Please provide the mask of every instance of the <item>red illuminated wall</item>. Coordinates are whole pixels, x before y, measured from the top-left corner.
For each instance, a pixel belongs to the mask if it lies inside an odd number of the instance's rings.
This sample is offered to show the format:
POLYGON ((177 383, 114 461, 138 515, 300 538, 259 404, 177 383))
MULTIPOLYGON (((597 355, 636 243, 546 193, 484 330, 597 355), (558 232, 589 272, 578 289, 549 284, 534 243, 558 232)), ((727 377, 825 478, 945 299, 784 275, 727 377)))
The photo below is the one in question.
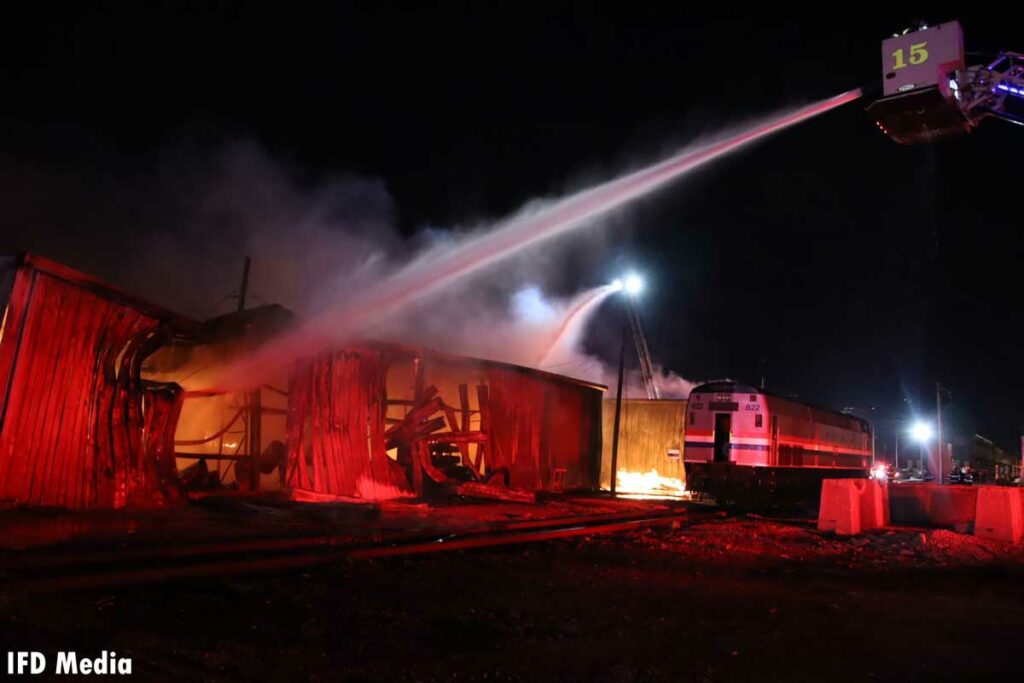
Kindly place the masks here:
POLYGON ((173 459, 173 434, 181 404, 177 387, 146 385, 140 379, 141 361, 168 337, 169 328, 159 312, 70 269, 36 257, 24 256, 5 259, 0 266, 4 287, 0 301, 5 311, 0 342, 0 499, 36 505, 76 508, 108 508, 163 504, 175 498, 173 459))
POLYGON ((600 392, 579 385, 552 380, 550 376, 521 369, 507 369, 496 365, 489 370, 491 393, 492 424, 491 435, 493 466, 507 465, 510 469, 512 486, 534 490, 567 489, 596 489, 600 449, 600 392), (556 481, 556 470, 564 470, 559 475, 561 482, 556 481))
POLYGON ((326 353, 313 362, 300 363, 293 374, 290 389, 287 480, 289 486, 325 494, 373 499, 388 498, 411 491, 403 472, 386 456, 383 417, 384 383, 381 352, 361 349, 326 353))
MULTIPOLYGON (((75 271, 31 255, 0 260, 0 305, 5 313, 0 331, 0 500, 79 509, 163 505, 182 498, 176 473, 174 436, 182 406, 183 393, 177 385, 142 381, 139 373, 143 360, 177 333, 194 338, 199 326, 75 271)), ((320 494, 378 500, 422 492, 426 477, 443 484, 443 473, 431 466, 431 449, 453 448, 482 475, 507 468, 511 487, 530 490, 597 489, 600 454, 600 387, 533 370, 397 345, 364 343, 296 364, 289 380, 286 482, 289 487, 320 494)))
POLYGON ((385 344, 324 354, 313 362, 300 364, 293 373, 289 422, 288 486, 320 493, 380 500, 414 490, 406 470, 386 454, 385 406, 388 402, 386 372, 397 355, 413 354, 421 374, 439 379, 469 371, 475 372, 482 383, 467 389, 489 398, 472 412, 482 412, 479 429, 468 430, 460 421, 459 398, 446 389, 431 395, 434 386, 420 387, 427 410, 417 422, 425 431, 418 432, 421 441, 444 441, 446 435, 469 434, 485 447, 486 470, 508 467, 511 487, 530 490, 597 489, 600 457, 600 389, 565 378, 513 366, 401 347, 401 354, 385 344), (430 396, 439 407, 429 410, 430 396))

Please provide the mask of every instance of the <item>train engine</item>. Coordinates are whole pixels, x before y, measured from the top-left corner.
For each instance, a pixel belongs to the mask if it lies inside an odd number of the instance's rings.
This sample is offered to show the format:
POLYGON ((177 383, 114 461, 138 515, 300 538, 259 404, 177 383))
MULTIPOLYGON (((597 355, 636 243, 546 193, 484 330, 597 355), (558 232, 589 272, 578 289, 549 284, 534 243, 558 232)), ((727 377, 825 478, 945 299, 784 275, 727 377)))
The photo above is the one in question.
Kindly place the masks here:
POLYGON ((868 477, 872 459, 872 429, 867 421, 850 415, 806 404, 734 382, 715 382, 693 388, 687 405, 684 459, 687 488, 696 493, 709 495, 721 503, 734 503, 758 507, 777 504, 816 504, 822 480, 826 478, 868 477))

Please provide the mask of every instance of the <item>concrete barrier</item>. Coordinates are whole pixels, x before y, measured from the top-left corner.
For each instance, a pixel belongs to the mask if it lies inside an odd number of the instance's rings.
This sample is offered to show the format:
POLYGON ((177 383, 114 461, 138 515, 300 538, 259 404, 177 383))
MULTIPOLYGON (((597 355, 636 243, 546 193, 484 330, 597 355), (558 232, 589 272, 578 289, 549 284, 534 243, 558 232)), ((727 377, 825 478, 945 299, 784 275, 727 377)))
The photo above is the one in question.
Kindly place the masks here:
POLYGON ((861 494, 861 521, 863 530, 888 527, 890 523, 890 508, 889 487, 886 483, 876 480, 868 480, 861 494))
POLYGON ((818 523, 818 529, 822 531, 833 531, 837 534, 844 535, 858 534, 863 531, 887 526, 889 522, 889 499, 886 485, 879 481, 863 479, 825 479, 822 484, 818 523))
POLYGON ((1022 504, 1021 490, 1016 488, 993 486, 978 486, 974 534, 982 538, 1017 543, 1024 539, 1024 508, 1022 504))
POLYGON ((856 483, 861 483, 866 480, 851 479, 847 480, 825 479, 822 483, 818 522, 818 530, 823 531, 832 531, 841 535, 858 534, 862 532, 860 509, 860 493, 856 487, 856 483))
POLYGON ((888 486, 892 521, 896 524, 917 525, 926 525, 952 528, 960 530, 968 529, 973 525, 975 518, 978 487, 971 486, 926 484, 922 483, 907 483, 888 486))

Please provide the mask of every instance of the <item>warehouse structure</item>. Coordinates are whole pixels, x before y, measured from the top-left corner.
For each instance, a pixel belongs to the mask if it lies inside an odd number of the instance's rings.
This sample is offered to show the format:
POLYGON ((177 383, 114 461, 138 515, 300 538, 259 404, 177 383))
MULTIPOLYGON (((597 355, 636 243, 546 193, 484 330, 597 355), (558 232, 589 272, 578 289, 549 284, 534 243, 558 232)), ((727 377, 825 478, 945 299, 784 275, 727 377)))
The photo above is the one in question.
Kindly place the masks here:
POLYGON ((461 483, 534 492, 598 489, 600 472, 602 386, 513 365, 445 354, 421 347, 363 341, 303 359, 245 392, 229 393, 216 388, 218 369, 290 326, 294 316, 276 305, 242 311, 198 324, 64 266, 29 254, 2 262, 0 362, 0 499, 24 504, 76 508, 115 508, 163 505, 184 499, 187 490, 262 492, 276 489, 307 500, 374 499, 426 495, 461 483))

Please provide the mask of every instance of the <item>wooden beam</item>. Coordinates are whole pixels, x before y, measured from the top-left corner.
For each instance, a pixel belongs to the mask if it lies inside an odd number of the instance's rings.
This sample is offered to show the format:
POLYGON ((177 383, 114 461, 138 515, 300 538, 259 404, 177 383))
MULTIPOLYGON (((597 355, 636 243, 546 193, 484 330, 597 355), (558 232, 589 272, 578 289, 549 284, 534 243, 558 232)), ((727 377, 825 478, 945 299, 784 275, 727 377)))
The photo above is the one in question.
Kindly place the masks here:
POLYGON ((534 504, 538 501, 536 492, 519 489, 513 489, 472 482, 466 482, 456 487, 456 493, 463 497, 487 499, 518 503, 534 504))
POLYGON ((457 443, 486 443, 488 439, 487 435, 481 432, 434 432, 425 436, 424 439, 432 443, 444 442, 457 443))
MULTIPOLYGON (((478 406, 480 413, 480 431, 489 437, 490 433, 491 416, 489 398, 489 386, 485 384, 481 384, 476 386, 478 399, 478 406)), ((484 466, 488 463, 487 458, 490 449, 482 444, 478 447, 476 461, 473 467, 480 473, 484 466)))
POLYGON ((461 431, 466 432, 470 431, 470 425, 471 411, 469 401, 468 385, 464 383, 458 386, 462 420, 461 427, 461 431))
POLYGON ((443 408, 450 431, 455 432, 460 431, 459 425, 456 416, 455 410, 450 406, 443 404, 443 408))

